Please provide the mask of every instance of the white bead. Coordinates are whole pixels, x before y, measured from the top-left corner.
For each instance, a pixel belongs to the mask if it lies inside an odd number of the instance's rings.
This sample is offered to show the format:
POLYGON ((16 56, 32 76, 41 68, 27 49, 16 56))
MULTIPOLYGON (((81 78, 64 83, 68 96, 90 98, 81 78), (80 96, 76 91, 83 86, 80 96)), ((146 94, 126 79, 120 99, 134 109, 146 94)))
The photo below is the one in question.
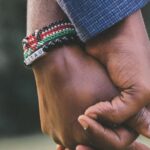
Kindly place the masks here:
POLYGON ((31 64, 37 59, 45 55, 46 54, 43 50, 42 48, 38 50, 31 55, 27 58, 26 58, 24 62, 26 65, 30 65, 31 64))

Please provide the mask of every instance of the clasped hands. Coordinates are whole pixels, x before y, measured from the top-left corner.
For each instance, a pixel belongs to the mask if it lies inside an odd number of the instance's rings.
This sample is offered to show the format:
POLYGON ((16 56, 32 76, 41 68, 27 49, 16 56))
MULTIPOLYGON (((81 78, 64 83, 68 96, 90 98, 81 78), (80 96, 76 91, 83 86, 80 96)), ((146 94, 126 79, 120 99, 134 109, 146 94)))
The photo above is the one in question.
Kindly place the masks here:
POLYGON ((141 16, 137 11, 129 20, 122 23, 121 28, 113 29, 113 31, 109 31, 109 34, 105 33, 102 37, 97 37, 86 44, 86 52, 80 46, 76 45, 65 46, 54 50, 33 65, 33 69, 37 87, 39 102, 41 125, 43 131, 49 135, 51 135, 57 144, 62 145, 57 149, 62 149, 66 148, 73 149, 78 148, 78 150, 86 150, 91 149, 83 146, 75 147, 78 145, 85 145, 97 150, 148 150, 150 149, 141 144, 133 141, 137 138, 138 134, 141 134, 149 138, 150 136, 150 113, 149 109, 150 89, 150 55, 149 42, 141 16), (136 23, 137 28, 133 25, 133 21, 136 23), (125 30, 127 25, 129 30, 125 30))

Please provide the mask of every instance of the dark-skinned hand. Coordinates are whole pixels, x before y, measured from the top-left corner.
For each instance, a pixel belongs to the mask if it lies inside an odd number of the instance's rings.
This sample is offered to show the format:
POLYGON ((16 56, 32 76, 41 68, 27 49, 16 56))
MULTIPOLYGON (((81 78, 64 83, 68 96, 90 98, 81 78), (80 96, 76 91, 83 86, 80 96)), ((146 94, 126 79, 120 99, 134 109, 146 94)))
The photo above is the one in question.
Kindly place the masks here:
MULTIPOLYGON (((128 130, 124 128, 121 128, 121 127, 116 130, 111 130, 107 128, 102 126, 101 124, 90 118, 85 115, 83 115, 79 117, 79 121, 81 125, 83 128, 83 129, 87 128, 86 129, 85 131, 87 136, 89 137, 92 148, 85 145, 78 145, 76 148, 76 150, 113 150, 150 150, 150 148, 143 144, 142 143, 134 142, 129 146, 125 148, 123 145, 129 140, 126 139, 131 137, 127 135, 130 135, 128 130), (111 148, 110 146, 111 144, 111 148)), ((58 145, 56 150, 72 150, 59 145, 58 145)))
POLYGON ((113 98, 112 101, 102 102, 98 103, 85 111, 85 115, 97 120, 104 120, 110 123, 120 124, 124 123, 131 128, 141 134, 149 138, 150 138, 150 104, 150 45, 147 33, 146 32, 142 16, 140 11, 138 11, 107 31, 87 43, 87 50, 89 54, 95 57, 99 62, 103 64, 107 71, 112 81, 120 91, 120 94, 113 98))
MULTIPOLYGON (((101 100, 105 101, 111 99, 118 94, 116 89, 108 78, 107 74, 102 66, 85 52, 78 46, 65 46, 60 48, 55 49, 44 57, 39 60, 33 64, 33 69, 35 77, 36 82, 39 101, 40 116, 41 122, 41 126, 44 133, 46 133, 54 138, 55 142, 66 147, 74 149, 77 145, 81 144, 89 146, 95 146, 91 143, 90 143, 92 136, 88 136, 83 129, 79 123, 78 118, 89 106, 93 105, 101 100)), ((127 147, 134 141, 137 136, 134 132, 131 132, 126 129, 119 127, 114 130, 108 129, 108 132, 106 136, 110 141, 108 144, 102 143, 101 147, 107 150, 111 150, 107 148, 117 149, 118 146, 123 149, 127 147), (112 139, 113 134, 118 143, 117 148, 112 139), (125 140, 121 140, 122 136, 125 140)), ((102 132, 104 128, 101 126, 102 132)), ((98 139, 103 141, 103 139, 98 139)))

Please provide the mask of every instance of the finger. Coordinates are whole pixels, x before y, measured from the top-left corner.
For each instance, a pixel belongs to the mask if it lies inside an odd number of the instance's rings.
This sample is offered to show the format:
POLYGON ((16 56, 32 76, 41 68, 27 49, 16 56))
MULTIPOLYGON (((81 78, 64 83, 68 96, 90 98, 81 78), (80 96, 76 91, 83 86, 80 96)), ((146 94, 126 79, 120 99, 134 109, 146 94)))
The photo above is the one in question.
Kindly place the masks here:
MULTIPOLYGON (((85 114, 90 117, 94 119, 106 121, 106 122, 120 123, 120 120, 121 112, 114 112, 114 110, 112 110, 113 105, 110 104, 112 103, 106 102, 100 102, 93 106, 92 106, 86 110, 85 114), (115 117, 116 115, 116 119, 115 117), (120 116, 119 115, 120 113, 120 116)), ((150 111, 146 108, 144 107, 139 113, 130 119, 126 120, 127 121, 127 125, 136 131, 138 132, 136 133, 142 134, 142 135, 147 137, 150 138, 150 111)), ((106 123, 108 124, 110 123, 106 123)))
POLYGON ((57 145, 56 150, 65 150, 65 148, 63 146, 59 145, 57 145))
POLYGON ((101 149, 113 149, 117 150, 120 149, 124 149, 128 146, 136 139, 137 135, 136 133, 129 131, 123 128, 114 129, 114 130, 103 127, 101 124, 90 118, 84 115, 83 115, 78 118, 78 120, 79 122, 84 129, 88 137, 91 142, 92 146, 93 147, 101 149))
POLYGON ((136 106, 132 101, 134 100, 131 100, 131 102, 129 102, 125 99, 120 96, 118 96, 115 98, 110 102, 108 101, 104 102, 100 102, 90 107, 85 111, 85 115, 87 115, 91 117, 97 117, 102 118, 106 120, 110 121, 114 123, 118 123, 118 124, 122 123, 126 120, 130 118, 136 114, 136 113, 140 111, 139 107, 136 106), (95 114, 96 111, 97 116, 94 116, 95 114))
MULTIPOLYGON (((118 96, 118 97, 112 100, 112 102, 106 101, 108 102, 101 102, 94 105, 90 107, 85 111, 85 115, 86 115, 94 119, 98 119, 111 123, 120 124, 128 120, 136 114, 138 114, 134 112, 140 112, 134 119, 133 123, 130 124, 132 125, 131 127, 135 128, 136 126, 136 131, 140 134, 141 134, 149 138, 150 138, 150 117, 150 113, 149 111, 145 109, 144 112, 145 113, 139 111, 142 109, 139 109, 138 105, 134 105, 135 101, 131 100, 130 101, 126 101, 125 99, 118 96), (144 130, 143 128, 144 126, 144 130)), ((137 101, 136 103, 138 103, 137 101)))
POLYGON ((78 145, 76 148, 76 150, 95 150, 91 148, 83 145, 78 145))

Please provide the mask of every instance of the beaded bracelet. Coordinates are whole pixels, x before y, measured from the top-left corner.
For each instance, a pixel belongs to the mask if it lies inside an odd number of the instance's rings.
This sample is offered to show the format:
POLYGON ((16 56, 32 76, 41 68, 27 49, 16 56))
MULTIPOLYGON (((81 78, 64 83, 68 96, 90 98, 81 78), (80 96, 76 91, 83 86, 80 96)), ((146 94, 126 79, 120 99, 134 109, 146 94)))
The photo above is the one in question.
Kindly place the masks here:
POLYGON ((67 44, 78 42, 80 43, 80 41, 77 35, 74 27, 69 20, 61 20, 63 21, 58 21, 50 25, 39 30, 37 30, 32 34, 24 38, 22 42, 24 51, 24 62, 27 66, 31 65, 34 61, 43 56, 52 49, 62 45, 67 44))

